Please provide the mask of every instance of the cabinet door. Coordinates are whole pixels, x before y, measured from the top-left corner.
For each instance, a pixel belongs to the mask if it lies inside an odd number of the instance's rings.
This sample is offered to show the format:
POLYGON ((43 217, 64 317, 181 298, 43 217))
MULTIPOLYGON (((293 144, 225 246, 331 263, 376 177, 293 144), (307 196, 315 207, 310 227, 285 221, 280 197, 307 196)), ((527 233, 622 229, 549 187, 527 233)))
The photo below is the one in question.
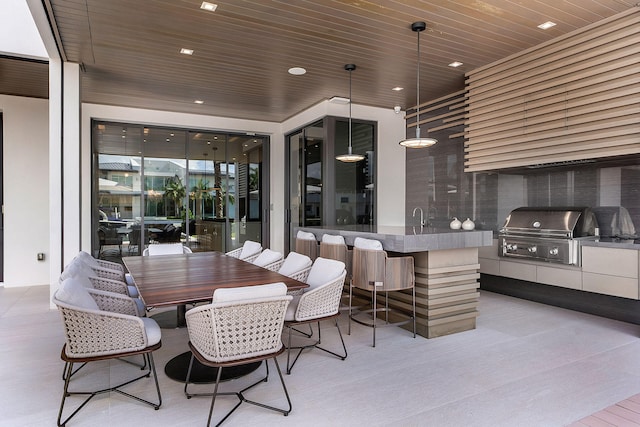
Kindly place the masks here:
POLYGON ((631 249, 603 248, 588 247, 582 247, 582 272, 594 273, 631 278, 638 278, 638 251, 631 249))

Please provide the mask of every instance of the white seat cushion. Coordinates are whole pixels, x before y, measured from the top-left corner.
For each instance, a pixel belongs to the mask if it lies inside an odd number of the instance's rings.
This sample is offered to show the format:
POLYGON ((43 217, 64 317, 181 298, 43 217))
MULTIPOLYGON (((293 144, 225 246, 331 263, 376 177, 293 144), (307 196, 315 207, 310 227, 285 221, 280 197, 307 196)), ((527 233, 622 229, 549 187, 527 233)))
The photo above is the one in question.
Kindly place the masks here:
POLYGON ((76 257, 91 265, 93 267, 99 267, 99 264, 97 260, 92 256, 88 253, 84 251, 80 251, 77 255, 76 257))
POLYGON ((139 293, 135 285, 127 285, 128 295, 133 298, 137 298, 139 297, 139 293))
POLYGON ((149 245, 148 252, 149 256, 159 255, 176 254, 183 254, 184 252, 182 243, 168 243, 164 244, 157 244, 149 245))
POLYGON ((383 250, 382 244, 381 242, 377 240, 369 239, 358 237, 356 237, 354 241, 354 247, 361 248, 359 249, 376 250, 383 250))
POLYGON ((88 288, 94 288, 88 277, 95 277, 96 275, 92 268, 80 259, 74 259, 69 265, 65 267, 60 277, 60 281, 63 281, 69 278, 74 278, 81 281, 83 285, 88 288))
POLYGON ((77 307, 86 309, 97 310, 99 309, 97 304, 79 278, 71 277, 62 281, 59 288, 55 294, 55 298, 64 303, 77 307))
POLYGON ((156 345, 161 339, 161 329, 155 320, 147 317, 142 317, 141 320, 143 321, 147 337, 148 346, 156 345))
POLYGON ((278 271, 278 273, 287 276, 298 272, 312 265, 312 261, 308 256, 294 252, 290 252, 287 257, 278 271))
POLYGON ((345 244, 345 241, 343 236, 339 235, 334 235, 324 234, 321 241, 324 243, 335 244, 345 244))
POLYGON ((297 233, 296 238, 304 240, 316 240, 316 238, 314 234, 310 232, 307 232, 299 230, 297 233))
POLYGON ((239 259, 244 259, 250 256, 254 255, 262 250, 262 247, 260 243, 248 240, 244 242, 242 250, 240 254, 239 259))
POLYGON ((283 256, 281 252, 274 251, 269 249, 265 249, 253 262, 255 265, 263 267, 267 265, 280 260, 283 256))
POLYGON ((212 303, 229 302, 243 300, 258 299, 286 295, 287 291, 287 286, 282 282, 278 282, 269 284, 231 288, 220 288, 215 290, 213 296, 212 303))
POLYGON ((305 291, 313 289, 323 284, 330 282, 340 276, 345 271, 345 264, 340 261, 320 257, 315 260, 307 278, 306 283, 310 286, 305 291))

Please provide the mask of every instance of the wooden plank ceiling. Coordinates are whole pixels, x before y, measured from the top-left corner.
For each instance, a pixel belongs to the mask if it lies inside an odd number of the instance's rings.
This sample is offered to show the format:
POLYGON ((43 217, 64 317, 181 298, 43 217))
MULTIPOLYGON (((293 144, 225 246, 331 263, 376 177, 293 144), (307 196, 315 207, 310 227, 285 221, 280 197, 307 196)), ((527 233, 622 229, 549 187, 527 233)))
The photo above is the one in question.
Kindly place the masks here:
POLYGON ((420 35, 421 53, 420 99, 426 101, 461 89, 464 84, 463 73, 636 6, 636 0, 330 0, 219 0, 216 12, 201 10, 201 0, 43 0, 56 27, 65 61, 82 63, 82 101, 87 102, 280 122, 302 110, 333 96, 348 97, 348 75, 343 64, 354 63, 358 66, 352 74, 354 103, 390 108, 399 105, 404 109, 416 104, 417 35, 409 29, 412 22, 425 20, 428 29, 420 35), (307 68, 307 74, 300 76, 289 75, 286 70, 295 66, 307 68), (558 24, 545 32, 536 26, 550 20, 558 24), (180 48, 194 49, 193 56, 180 55, 180 48), (463 66, 455 69, 447 65, 454 61, 464 62, 463 66), (391 91, 395 86, 404 87, 403 91, 391 91))

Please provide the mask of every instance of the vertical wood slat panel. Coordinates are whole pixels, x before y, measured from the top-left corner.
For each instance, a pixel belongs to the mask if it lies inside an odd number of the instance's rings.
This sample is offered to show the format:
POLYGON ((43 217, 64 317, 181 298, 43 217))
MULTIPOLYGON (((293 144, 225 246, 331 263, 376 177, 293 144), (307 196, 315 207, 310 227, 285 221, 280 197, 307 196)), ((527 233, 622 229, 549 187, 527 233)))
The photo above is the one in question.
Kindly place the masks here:
POLYGON ((640 87, 640 9, 635 9, 529 50, 508 60, 502 60, 479 71, 467 73, 467 102, 465 126, 465 170, 471 172, 591 159, 602 157, 640 153, 640 103, 637 99, 640 87))

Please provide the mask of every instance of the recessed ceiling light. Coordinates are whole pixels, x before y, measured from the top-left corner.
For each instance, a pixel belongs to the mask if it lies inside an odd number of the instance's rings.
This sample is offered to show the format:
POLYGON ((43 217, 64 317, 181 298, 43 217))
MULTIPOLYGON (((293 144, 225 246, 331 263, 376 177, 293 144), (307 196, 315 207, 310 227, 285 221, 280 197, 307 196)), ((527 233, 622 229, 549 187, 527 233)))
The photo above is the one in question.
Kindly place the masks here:
POLYGON ((204 10, 210 11, 214 12, 217 8, 217 4, 212 3, 204 1, 201 5, 200 8, 204 10))
POLYGON ((548 21, 544 23, 537 26, 539 28, 545 30, 550 28, 556 25, 555 23, 551 21, 548 21))
POLYGON ((194 51, 193 49, 181 48, 180 53, 182 54, 189 55, 193 55, 194 51))
POLYGON ((195 100, 194 103, 197 104, 204 104, 204 101, 202 100, 195 100))
POLYGON ((295 75, 303 75, 306 73, 306 69, 305 69, 301 67, 293 67, 288 70, 289 75, 290 74, 295 75))
POLYGON ((405 88, 401 87, 398 86, 391 89, 394 91, 401 91, 405 88))
POLYGON ((456 68, 454 67, 458 67, 462 65, 463 65, 463 63, 458 61, 455 61, 449 64, 448 65, 448 66, 452 67, 456 68))

